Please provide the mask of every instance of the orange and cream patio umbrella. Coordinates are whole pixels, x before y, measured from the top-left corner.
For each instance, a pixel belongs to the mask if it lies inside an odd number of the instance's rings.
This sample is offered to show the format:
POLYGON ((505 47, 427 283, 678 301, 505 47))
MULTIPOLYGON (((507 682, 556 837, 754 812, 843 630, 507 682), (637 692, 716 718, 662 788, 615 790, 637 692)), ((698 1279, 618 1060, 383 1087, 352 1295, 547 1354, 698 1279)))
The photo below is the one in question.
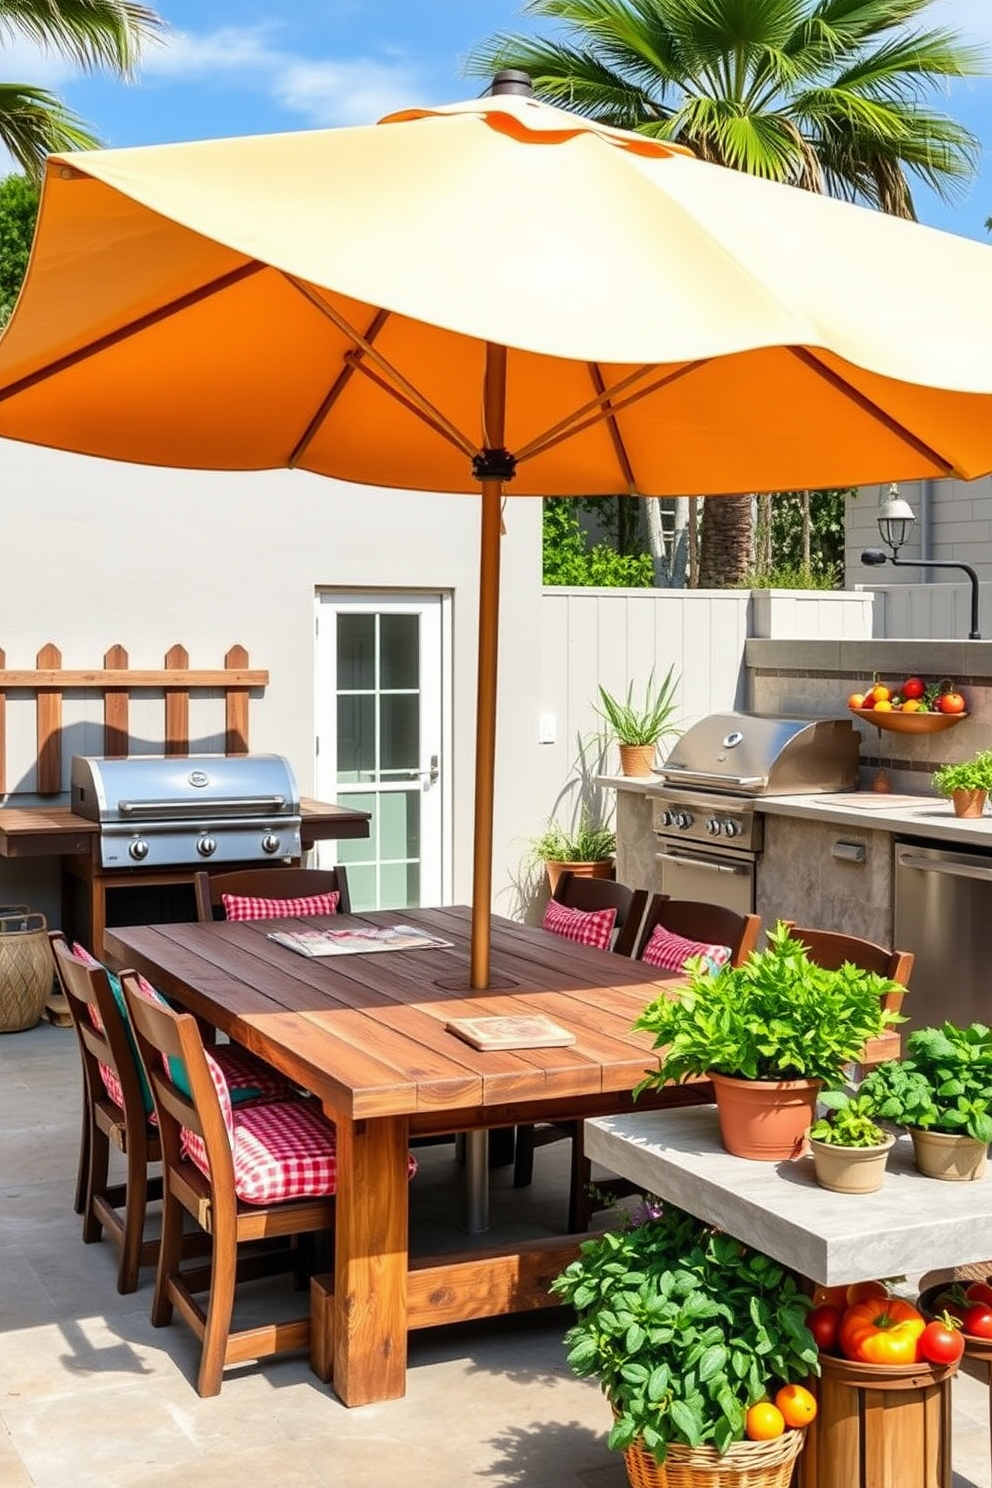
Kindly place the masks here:
POLYGON ((701 162, 673 146, 601 126, 532 100, 519 74, 504 75, 482 100, 397 112, 373 126, 51 156, 47 165, 38 229, 24 290, 0 345, 0 436, 118 460, 176 467, 237 470, 296 467, 361 484, 481 496, 480 595, 471 987, 488 985, 501 506, 504 495, 715 494, 983 474, 992 469, 992 249, 967 240, 701 162))

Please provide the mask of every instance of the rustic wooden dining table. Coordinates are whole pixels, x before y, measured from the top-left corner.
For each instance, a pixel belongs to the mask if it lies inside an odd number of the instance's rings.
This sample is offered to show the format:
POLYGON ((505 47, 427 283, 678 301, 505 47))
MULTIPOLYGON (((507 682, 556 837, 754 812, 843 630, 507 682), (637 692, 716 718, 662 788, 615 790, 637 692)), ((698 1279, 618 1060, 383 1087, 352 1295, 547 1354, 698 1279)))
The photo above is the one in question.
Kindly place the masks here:
MULTIPOLYGON (((401 1397, 405 1392, 408 1330, 549 1306, 548 1283, 575 1256, 580 1237, 563 1235, 410 1259, 407 1158, 411 1138, 600 1115, 632 1109, 632 1088, 652 1061, 650 1034, 631 1031, 632 1020, 660 988, 680 978, 503 918, 492 920, 492 983, 487 991, 468 990, 470 911, 463 907, 369 913, 323 920, 116 927, 106 932, 106 953, 114 966, 137 968, 176 1002, 245 1045, 314 1094, 337 1127, 338 1171, 333 1277, 327 1280, 324 1310, 311 1315, 334 1391, 349 1407, 401 1397), (307 928, 410 924, 451 942, 450 946, 310 959, 269 940, 270 930, 307 928), (480 1052, 444 1028, 451 1017, 541 1013, 574 1034, 576 1042, 564 1047, 480 1052)), ((709 1098, 709 1085, 667 1088, 641 1098, 637 1107, 690 1104, 709 1098)))

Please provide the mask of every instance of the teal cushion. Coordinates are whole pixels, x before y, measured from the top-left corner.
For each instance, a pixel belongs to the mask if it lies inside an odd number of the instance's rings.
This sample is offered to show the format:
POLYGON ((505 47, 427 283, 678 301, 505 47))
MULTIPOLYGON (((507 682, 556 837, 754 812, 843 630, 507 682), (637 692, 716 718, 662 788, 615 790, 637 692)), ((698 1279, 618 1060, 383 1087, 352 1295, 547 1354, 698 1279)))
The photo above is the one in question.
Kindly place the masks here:
POLYGON ((143 1104, 146 1116, 151 1114, 154 1108, 153 1099, 140 1056, 128 1013, 120 980, 116 973, 104 966, 105 973, 116 1004, 121 1015, 140 1085, 143 1104))

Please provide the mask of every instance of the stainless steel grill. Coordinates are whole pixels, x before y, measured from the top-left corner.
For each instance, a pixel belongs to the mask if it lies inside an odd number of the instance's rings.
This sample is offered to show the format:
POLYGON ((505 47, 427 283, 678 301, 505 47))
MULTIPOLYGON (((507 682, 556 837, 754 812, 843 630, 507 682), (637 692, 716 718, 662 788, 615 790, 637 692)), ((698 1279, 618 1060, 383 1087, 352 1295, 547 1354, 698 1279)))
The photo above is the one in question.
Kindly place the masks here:
POLYGON ((273 861, 301 856, 301 808, 294 774, 287 760, 279 755, 258 754, 241 756, 206 755, 188 756, 73 757, 71 771, 71 810, 100 825, 100 855, 102 868, 158 868, 216 863, 273 861))
POLYGON ((753 910, 755 865, 763 840, 763 820, 754 803, 763 796, 837 792, 857 788, 859 737, 850 718, 804 720, 775 715, 728 712, 708 716, 688 729, 656 772, 660 783, 651 789, 661 891, 677 898, 722 903, 741 912, 753 910))

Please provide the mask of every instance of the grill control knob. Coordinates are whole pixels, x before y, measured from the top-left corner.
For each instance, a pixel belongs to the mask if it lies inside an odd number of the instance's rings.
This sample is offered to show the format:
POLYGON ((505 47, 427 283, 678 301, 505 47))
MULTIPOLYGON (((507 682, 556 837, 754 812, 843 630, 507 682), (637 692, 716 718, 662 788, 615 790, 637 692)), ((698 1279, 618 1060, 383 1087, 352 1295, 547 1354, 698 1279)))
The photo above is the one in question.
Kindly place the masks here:
POLYGON ((686 811, 676 813, 675 822, 679 829, 684 831, 689 829, 692 825, 694 820, 692 814, 686 811))
POLYGON ((197 840, 196 847, 198 853, 204 857, 209 857, 213 855, 216 850, 217 844, 216 839, 208 835, 204 835, 197 840))
POLYGON ((658 825, 662 827, 670 827, 673 823, 673 815, 670 810, 664 809, 658 813, 658 825))
POLYGON ((278 853, 281 846, 281 840, 275 833, 266 833, 261 840, 261 846, 263 851, 268 854, 273 855, 278 853))
POLYGON ((730 838, 740 837, 742 830, 741 825, 736 819, 726 819, 723 824, 723 829, 724 835, 730 838))
POLYGON ((721 823, 719 818, 712 816, 707 820, 706 827, 707 832, 711 835, 719 835, 721 831, 721 823))
POLYGON ((144 838, 137 837, 130 842, 128 851, 130 856, 137 861, 141 861, 147 857, 149 850, 149 844, 144 838))

